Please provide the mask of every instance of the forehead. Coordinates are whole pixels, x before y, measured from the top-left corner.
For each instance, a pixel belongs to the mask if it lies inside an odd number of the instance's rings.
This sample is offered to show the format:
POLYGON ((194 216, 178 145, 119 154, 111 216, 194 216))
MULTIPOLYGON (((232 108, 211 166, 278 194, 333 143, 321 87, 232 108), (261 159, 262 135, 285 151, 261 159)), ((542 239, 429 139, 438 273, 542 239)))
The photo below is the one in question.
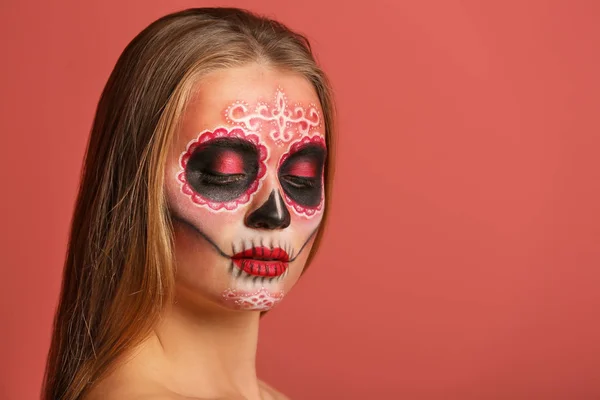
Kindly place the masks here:
POLYGON ((202 77, 195 86, 184 111, 180 133, 180 139, 188 140, 197 136, 198 132, 220 126, 229 126, 233 125, 226 117, 226 110, 236 103, 243 102, 252 107, 260 103, 275 104, 278 93, 282 93, 285 97, 286 106, 291 108, 297 105, 308 108, 312 105, 322 115, 318 97, 312 84, 304 77, 297 73, 278 70, 268 66, 257 64, 251 64, 246 66, 217 70, 202 77))

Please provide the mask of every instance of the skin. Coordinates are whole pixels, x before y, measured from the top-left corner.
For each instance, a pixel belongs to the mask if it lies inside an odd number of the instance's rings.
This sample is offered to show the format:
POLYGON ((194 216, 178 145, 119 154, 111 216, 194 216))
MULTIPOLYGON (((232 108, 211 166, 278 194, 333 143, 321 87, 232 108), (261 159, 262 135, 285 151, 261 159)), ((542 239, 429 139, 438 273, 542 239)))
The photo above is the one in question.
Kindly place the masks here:
MULTIPOLYGON (((304 77, 261 64, 251 64, 246 66, 216 71, 203 77, 185 111, 178 131, 171 146, 165 172, 165 192, 174 223, 176 269, 176 301, 165 313, 152 335, 91 392, 87 399, 286 399, 286 397, 257 378, 255 364, 260 312, 275 306, 299 279, 322 217, 324 202, 322 189, 296 187, 296 176, 322 182, 322 163, 319 157, 324 157, 324 128, 319 122, 322 112, 314 88, 304 77), (224 148, 200 154, 195 171, 183 161, 192 144, 219 128, 229 132, 242 127, 247 140, 251 133, 267 151, 259 184, 246 200, 236 203, 227 192, 217 193, 223 188, 201 185, 201 178, 190 191, 185 185, 202 174, 206 168, 229 174, 252 174, 251 153, 224 148), (265 247, 282 247, 290 253, 289 261, 278 264, 286 272, 276 277, 258 277, 240 274, 241 269, 228 256, 247 248, 266 243, 265 247), (272 123, 242 125, 243 116, 253 113, 259 103, 275 106, 278 93, 290 110, 297 106, 308 112, 313 107, 315 113, 308 123, 277 136, 272 123), (274 301, 249 305, 244 303, 252 293, 260 293, 274 301), (323 155, 318 148, 301 151, 310 141, 322 145, 323 155), (244 103, 248 108, 227 115, 230 109, 244 103), (213 160, 206 167, 205 159, 213 160)), ((270 262, 261 261, 265 272, 270 262)))

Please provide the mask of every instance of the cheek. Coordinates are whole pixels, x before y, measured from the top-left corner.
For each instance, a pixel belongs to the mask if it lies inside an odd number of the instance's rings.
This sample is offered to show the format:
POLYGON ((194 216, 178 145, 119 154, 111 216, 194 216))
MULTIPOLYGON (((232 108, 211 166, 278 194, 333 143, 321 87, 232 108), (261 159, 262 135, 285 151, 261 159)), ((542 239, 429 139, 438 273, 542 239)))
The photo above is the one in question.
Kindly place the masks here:
POLYGON ((235 229, 239 229, 240 221, 243 221, 243 216, 246 211, 247 206, 242 206, 233 211, 224 210, 220 211, 215 211, 208 208, 197 205, 186 194, 182 192, 181 186, 176 178, 176 168, 171 168, 170 173, 166 177, 165 186, 166 192, 165 194, 168 205, 175 218, 182 219, 210 236, 218 232, 218 236, 227 237, 231 235, 235 229))
MULTIPOLYGON (((299 236, 297 239, 297 246, 300 246, 306 244, 302 251, 294 261, 289 270, 290 272, 286 278, 284 282, 284 290, 286 293, 290 291, 297 282, 300 277, 305 269, 307 259, 311 252, 314 242, 314 235, 306 242, 307 237, 300 238, 299 236)), ((310 235, 314 230, 313 228, 311 232, 307 226, 305 234, 310 235)))
POLYGON ((304 216, 300 216, 293 213, 292 212, 290 228, 292 231, 294 247, 298 252, 302 248, 301 256, 296 260, 298 265, 303 265, 304 261, 302 261, 304 258, 310 251, 314 237, 319 229, 322 218, 322 213, 315 215, 311 218, 307 218, 304 216))
POLYGON ((291 225, 295 231, 300 232, 311 232, 317 229, 321 223, 323 214, 322 211, 320 211, 310 217, 305 216, 307 215, 302 214, 298 215, 299 214, 292 213, 291 220, 291 225))

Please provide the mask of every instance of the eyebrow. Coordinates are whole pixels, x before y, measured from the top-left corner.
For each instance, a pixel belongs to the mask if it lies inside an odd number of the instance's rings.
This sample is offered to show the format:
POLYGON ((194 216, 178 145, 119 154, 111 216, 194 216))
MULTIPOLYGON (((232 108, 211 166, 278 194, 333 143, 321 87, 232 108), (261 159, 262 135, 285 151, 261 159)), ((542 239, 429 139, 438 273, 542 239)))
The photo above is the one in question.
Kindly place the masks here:
POLYGON ((300 156, 314 156, 321 157, 325 158, 327 154, 327 148, 321 145, 313 143, 309 143, 300 147, 300 148, 296 150, 291 152, 288 156, 288 160, 293 157, 300 156))
POLYGON ((252 151, 259 149, 252 142, 244 138, 236 138, 222 137, 220 138, 216 138, 208 141, 199 145, 194 151, 205 148, 209 146, 214 147, 226 148, 230 148, 234 147, 252 151))

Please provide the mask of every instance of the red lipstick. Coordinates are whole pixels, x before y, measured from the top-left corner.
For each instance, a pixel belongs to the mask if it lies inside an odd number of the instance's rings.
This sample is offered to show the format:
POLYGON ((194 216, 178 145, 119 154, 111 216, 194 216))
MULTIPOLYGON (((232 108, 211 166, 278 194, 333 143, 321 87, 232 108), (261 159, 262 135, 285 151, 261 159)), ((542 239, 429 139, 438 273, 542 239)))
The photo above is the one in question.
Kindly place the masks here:
POLYGON ((231 257, 235 265, 242 270, 250 275, 268 277, 274 277, 282 275, 288 269, 289 256, 286 251, 278 247, 273 249, 264 247, 254 247, 236 254, 231 257))

